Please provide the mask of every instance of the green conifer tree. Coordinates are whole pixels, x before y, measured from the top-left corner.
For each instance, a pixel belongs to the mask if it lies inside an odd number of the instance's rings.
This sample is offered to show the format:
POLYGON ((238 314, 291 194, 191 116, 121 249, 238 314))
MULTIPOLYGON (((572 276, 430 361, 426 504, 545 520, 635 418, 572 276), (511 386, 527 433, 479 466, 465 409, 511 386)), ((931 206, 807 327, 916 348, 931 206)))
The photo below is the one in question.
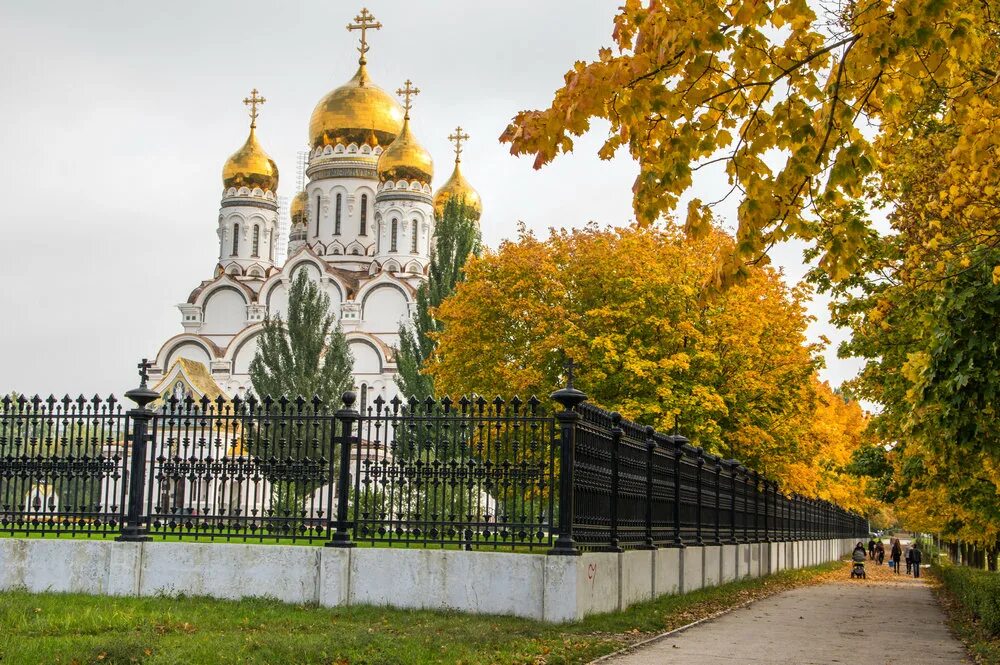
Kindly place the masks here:
POLYGON ((417 306, 412 321, 401 324, 399 347, 396 352, 398 372, 397 382, 403 394, 421 399, 434 395, 433 377, 420 373, 423 365, 433 352, 436 345, 430 334, 440 331, 440 324, 430 312, 455 291, 457 284, 463 280, 463 268, 471 255, 479 256, 481 249, 481 236, 478 223, 472 214, 472 210, 463 199, 451 199, 446 204, 441 218, 437 220, 435 232, 435 246, 431 258, 428 281, 419 287, 416 300, 417 306))
MULTIPOLYGON (((258 342, 258 350, 250 366, 250 374, 255 393, 260 397, 269 396, 276 400, 284 396, 294 401, 299 395, 309 402, 315 397, 319 398, 327 412, 332 413, 340 407, 342 393, 351 388, 353 362, 345 336, 329 311, 330 300, 303 268, 295 274, 289 296, 287 323, 279 315, 265 320, 258 342)), ((332 461, 330 468, 335 476, 338 465, 337 427, 332 427, 322 436, 314 437, 308 446, 291 446, 283 450, 277 450, 279 430, 257 429, 247 433, 248 447, 253 454, 332 461)), ((273 478, 271 487, 273 515, 287 519, 301 515, 316 490, 331 480, 325 476, 291 479, 273 478)), ((276 528, 296 529, 296 522, 287 521, 276 528)))
POLYGON ((345 336, 329 311, 330 299, 308 275, 305 269, 296 272, 289 297, 287 324, 280 315, 265 320, 258 344, 258 349, 249 369, 254 390, 258 396, 269 395, 276 399, 283 395, 293 399, 298 396, 310 399, 317 395, 329 409, 336 410, 339 406, 342 393, 351 388, 353 362, 345 336))

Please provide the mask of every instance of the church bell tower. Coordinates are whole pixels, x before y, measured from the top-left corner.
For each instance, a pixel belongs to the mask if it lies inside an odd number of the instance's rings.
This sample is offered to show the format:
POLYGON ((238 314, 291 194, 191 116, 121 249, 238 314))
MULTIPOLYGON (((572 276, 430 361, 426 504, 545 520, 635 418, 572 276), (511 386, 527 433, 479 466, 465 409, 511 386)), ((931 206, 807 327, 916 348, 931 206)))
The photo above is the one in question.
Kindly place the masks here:
POLYGON ((266 101, 255 88, 243 102, 249 107, 250 123, 249 135, 243 146, 228 159, 223 168, 223 193, 218 220, 219 254, 218 271, 235 276, 264 278, 274 265, 278 238, 278 211, 277 190, 279 174, 275 163, 259 144, 256 135, 257 108, 266 101))

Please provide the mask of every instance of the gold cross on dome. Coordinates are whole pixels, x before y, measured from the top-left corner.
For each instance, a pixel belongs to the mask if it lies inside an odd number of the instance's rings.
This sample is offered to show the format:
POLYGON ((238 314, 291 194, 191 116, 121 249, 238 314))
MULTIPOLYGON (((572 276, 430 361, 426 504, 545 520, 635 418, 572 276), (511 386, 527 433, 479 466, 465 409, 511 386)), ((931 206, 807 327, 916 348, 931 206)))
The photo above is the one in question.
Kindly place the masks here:
POLYGON ((454 133, 447 138, 454 143, 454 147, 456 162, 460 162, 460 157, 462 150, 462 143, 470 138, 468 134, 463 132, 462 126, 457 126, 454 133))
POLYGON ((412 106, 411 96, 412 97, 420 94, 420 88, 412 88, 412 80, 407 79, 404 84, 405 87, 397 90, 396 94, 404 97, 404 103, 405 117, 409 118, 409 112, 412 106))
POLYGON ((263 105, 266 101, 266 99, 260 96, 258 91, 255 87, 251 92, 251 95, 243 100, 244 104, 250 107, 251 128, 255 128, 258 115, 258 106, 263 105))
POLYGON ((358 16, 354 18, 355 23, 348 24, 347 29, 350 31, 360 30, 361 34, 359 51, 360 55, 359 63, 363 65, 366 64, 366 60, 365 55, 369 49, 367 42, 367 30, 371 29, 378 30, 382 29, 382 24, 375 21, 375 17, 371 14, 367 8, 363 8, 358 16))

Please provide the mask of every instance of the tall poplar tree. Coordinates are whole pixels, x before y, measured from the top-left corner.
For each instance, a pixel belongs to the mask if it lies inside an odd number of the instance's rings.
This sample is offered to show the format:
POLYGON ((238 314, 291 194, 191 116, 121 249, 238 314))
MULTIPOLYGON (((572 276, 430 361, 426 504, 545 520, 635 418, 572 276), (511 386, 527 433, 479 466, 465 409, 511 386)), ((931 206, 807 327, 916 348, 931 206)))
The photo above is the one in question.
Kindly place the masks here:
MULTIPOLYGON (((268 395, 275 399, 285 396, 291 399, 301 396, 309 400, 317 396, 330 412, 335 411, 341 403, 341 394, 352 386, 353 361, 344 335, 330 311, 330 299, 308 275, 303 268, 295 274, 289 296, 287 322, 279 315, 265 320, 259 339, 257 352, 250 366, 250 374, 255 392, 261 397, 268 395)), ((299 515, 315 491, 328 481, 316 478, 312 480, 273 479, 271 487, 274 514, 287 518, 299 515)), ((318 437, 315 442, 316 448, 302 448, 304 454, 314 459, 338 460, 333 437, 318 437)), ((248 437, 249 448, 256 454, 275 454, 274 442, 259 433, 248 437)), ((294 523, 285 523, 281 528, 294 529, 294 523)), ((289 449, 282 454, 292 454, 289 449)))
POLYGON ((257 352, 250 366, 250 374, 255 392, 260 396, 268 395, 277 398, 283 395, 293 398, 301 395, 307 399, 318 396, 328 408, 335 409, 339 406, 342 393, 351 387, 353 362, 345 337, 330 311, 330 299, 308 275, 306 270, 299 270, 295 276, 289 296, 287 322, 279 315, 265 320, 259 339, 257 352))
POLYGON ((441 331, 441 323, 433 316, 432 311, 454 292, 457 284, 464 279, 464 268, 470 256, 478 256, 481 251, 481 233, 471 209, 463 199, 451 199, 447 203, 435 230, 435 248, 432 254, 428 281, 418 288, 416 311, 411 321, 401 325, 399 347, 397 351, 398 383, 404 395, 422 398, 434 395, 433 377, 421 372, 425 362, 435 350, 436 342, 431 335, 441 331))

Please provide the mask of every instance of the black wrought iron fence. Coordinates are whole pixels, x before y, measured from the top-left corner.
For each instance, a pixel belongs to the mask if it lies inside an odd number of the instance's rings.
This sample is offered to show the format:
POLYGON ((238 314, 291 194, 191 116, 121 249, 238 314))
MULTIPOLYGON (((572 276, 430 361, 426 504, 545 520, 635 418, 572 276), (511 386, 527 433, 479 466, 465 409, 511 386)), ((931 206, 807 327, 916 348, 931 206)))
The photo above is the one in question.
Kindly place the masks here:
POLYGON ((468 548, 535 547, 551 545, 556 464, 552 417, 544 413, 538 398, 487 401, 484 397, 403 402, 398 397, 386 403, 381 397, 357 417, 355 450, 349 495, 352 536, 355 541, 395 544, 449 544, 468 548))
POLYGON ((830 503, 780 493, 776 484, 733 460, 720 459, 691 446, 684 436, 663 434, 586 403, 586 396, 570 385, 551 394, 561 409, 551 414, 539 399, 377 400, 358 412, 351 392, 337 406, 300 398, 199 400, 166 398, 147 388, 144 368, 142 385, 125 395, 138 406, 126 412, 114 399, 0 399, 0 534, 112 536, 122 540, 168 539, 252 542, 322 542, 332 546, 377 545, 539 550, 572 555, 585 548, 606 550, 862 536, 867 522, 830 503))
POLYGON ((149 535, 193 539, 256 541, 280 540, 309 542, 328 539, 333 483, 336 473, 337 422, 335 414, 318 400, 264 398, 200 400, 169 398, 154 411, 144 466, 148 469, 147 495, 144 513, 149 535))
POLYGON ((115 398, 85 397, 57 399, 51 396, 47 399, 5 396, 0 402, 0 533, 30 533, 119 535, 127 494, 128 477, 126 460, 129 455, 126 433, 130 431, 129 418, 115 398))

